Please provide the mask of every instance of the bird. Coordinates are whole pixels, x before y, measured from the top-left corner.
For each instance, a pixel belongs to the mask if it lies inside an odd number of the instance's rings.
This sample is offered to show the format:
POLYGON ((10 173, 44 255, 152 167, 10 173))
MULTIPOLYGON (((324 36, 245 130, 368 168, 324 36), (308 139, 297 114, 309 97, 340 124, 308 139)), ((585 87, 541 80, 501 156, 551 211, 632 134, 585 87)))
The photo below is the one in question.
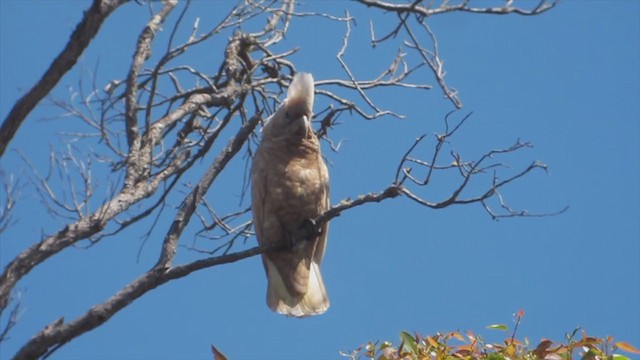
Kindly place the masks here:
POLYGON ((314 219, 329 209, 329 174, 321 153, 319 141, 311 125, 314 99, 314 81, 311 74, 299 72, 294 75, 287 91, 287 97, 280 106, 267 120, 262 129, 262 138, 253 158, 251 172, 252 217, 258 244, 274 246, 262 253, 262 260, 268 281, 267 304, 272 311, 291 317, 306 317, 322 314, 329 308, 330 304, 320 270, 326 247, 328 228, 327 221, 316 226, 314 219))

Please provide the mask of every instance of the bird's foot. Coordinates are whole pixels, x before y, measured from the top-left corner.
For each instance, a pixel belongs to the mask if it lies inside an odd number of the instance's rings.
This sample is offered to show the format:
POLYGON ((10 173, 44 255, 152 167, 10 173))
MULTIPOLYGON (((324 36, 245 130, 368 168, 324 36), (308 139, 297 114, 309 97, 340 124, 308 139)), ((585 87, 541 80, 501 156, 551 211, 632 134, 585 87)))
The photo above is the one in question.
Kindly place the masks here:
POLYGON ((300 224, 298 228, 298 233, 297 240, 300 241, 304 240, 308 241, 312 240, 318 236, 321 232, 314 219, 306 218, 300 224))
POLYGON ((288 235, 285 250, 291 250, 299 243, 305 241, 311 241, 318 237, 322 232, 322 231, 317 225, 314 219, 309 218, 302 220, 298 228, 295 232, 290 232, 288 235))

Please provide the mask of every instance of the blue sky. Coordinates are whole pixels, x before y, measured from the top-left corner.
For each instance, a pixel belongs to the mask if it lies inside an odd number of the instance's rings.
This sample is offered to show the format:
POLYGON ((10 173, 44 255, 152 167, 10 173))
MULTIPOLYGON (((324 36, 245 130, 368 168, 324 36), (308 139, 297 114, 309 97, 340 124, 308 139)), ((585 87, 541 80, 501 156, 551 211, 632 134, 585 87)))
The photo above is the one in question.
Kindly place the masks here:
MULTIPOLYGON (((432 211, 402 198, 353 209, 331 222, 328 247, 322 271, 332 304, 327 314, 309 319, 290 319, 271 313, 265 305, 266 280, 258 257, 201 271, 150 292, 113 317, 107 324, 72 341, 54 354, 57 359, 143 359, 210 358, 209 344, 216 345, 232 359, 328 359, 371 340, 396 340, 401 329, 428 334, 438 331, 471 330, 497 342, 503 334, 484 328, 491 323, 511 323, 512 313, 523 308, 526 314, 518 333, 534 342, 544 337, 559 340, 579 325, 595 336, 610 336, 640 346, 640 74, 640 1, 565 1, 551 11, 536 17, 448 14, 430 19, 447 69, 447 82, 458 90, 465 106, 458 118, 470 110, 475 114, 454 139, 454 149, 471 160, 490 149, 509 146, 518 138, 534 143, 534 147, 504 158, 517 171, 537 159, 549 165, 549 173, 536 172, 503 191, 512 206, 536 212, 551 212, 569 205, 571 209, 558 217, 492 220, 478 204, 432 211)), ((140 261, 135 261, 148 221, 87 249, 71 248, 44 263, 21 282, 23 312, 10 340, 0 347, 0 358, 7 358, 40 329, 62 315, 68 321, 101 302, 148 269, 155 260, 166 224, 161 223, 143 249, 140 261)), ((330 163, 332 201, 384 188, 392 181, 398 160, 418 135, 442 132, 442 118, 451 108, 438 88, 425 92, 374 91, 370 96, 382 106, 407 115, 407 119, 384 118, 369 122, 345 115, 331 137, 347 140, 337 154, 324 149, 330 163)), ((66 41, 89 1, 0 1, 0 116, 3 120, 15 100, 38 79, 66 41)), ((4 267, 16 253, 64 225, 42 210, 18 151, 45 172, 50 146, 60 146, 59 132, 81 130, 74 119, 47 120, 60 112, 45 101, 28 117, 1 162, 2 170, 21 178, 24 185, 15 215, 18 222, 1 237, 0 266, 4 267)), ((111 79, 125 77, 135 40, 148 16, 147 8, 131 3, 114 12, 78 64, 54 90, 54 95, 63 99, 97 68, 96 82, 100 88, 111 79)), ((344 27, 321 19, 305 19, 311 23, 295 22, 281 48, 302 47, 292 59, 300 70, 312 72, 317 80, 344 76, 334 56, 341 44, 344 27)), ((399 44, 384 44, 372 51, 368 44, 368 18, 373 17, 377 26, 389 28, 391 19, 350 3, 309 1, 301 10, 322 7, 339 15, 346 6, 358 20, 345 58, 360 77, 367 78, 379 73, 395 53, 399 44)), ((237 161, 206 196, 209 201, 231 209, 238 205, 242 164, 237 161)), ((222 39, 179 60, 214 73, 217 69, 222 39)), ((221 1, 196 1, 185 17, 188 25, 198 16, 204 30, 229 3, 221 1)), ((430 188, 415 190, 433 201, 446 197, 450 178, 444 176, 430 188)), ((416 154, 428 157, 433 146, 432 137, 416 154)), ((179 262, 201 256, 183 250, 179 262)), ((420 79, 436 84, 426 71, 420 79)))

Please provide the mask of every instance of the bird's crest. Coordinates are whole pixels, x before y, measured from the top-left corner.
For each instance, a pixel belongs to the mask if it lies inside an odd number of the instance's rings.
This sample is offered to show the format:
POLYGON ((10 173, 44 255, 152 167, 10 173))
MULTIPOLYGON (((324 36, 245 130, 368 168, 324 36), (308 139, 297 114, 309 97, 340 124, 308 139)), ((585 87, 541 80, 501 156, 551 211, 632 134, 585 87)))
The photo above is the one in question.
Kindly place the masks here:
POLYGON ((287 98, 287 105, 290 107, 301 110, 300 112, 309 114, 312 112, 314 99, 314 79, 310 73, 302 73, 302 72, 295 75, 288 89, 287 98))

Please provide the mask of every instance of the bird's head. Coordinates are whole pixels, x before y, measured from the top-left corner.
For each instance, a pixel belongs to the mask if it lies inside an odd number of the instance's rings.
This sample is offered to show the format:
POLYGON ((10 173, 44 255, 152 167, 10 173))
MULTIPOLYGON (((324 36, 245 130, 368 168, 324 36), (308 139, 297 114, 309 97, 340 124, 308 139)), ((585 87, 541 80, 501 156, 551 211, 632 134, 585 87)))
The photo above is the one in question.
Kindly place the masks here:
POLYGON ((290 138, 305 138, 308 134, 311 128, 310 123, 313 111, 314 95, 314 81, 312 75, 308 73, 297 73, 294 77, 288 89, 287 98, 276 112, 272 115, 264 129, 264 131, 278 137, 283 136, 290 138))

